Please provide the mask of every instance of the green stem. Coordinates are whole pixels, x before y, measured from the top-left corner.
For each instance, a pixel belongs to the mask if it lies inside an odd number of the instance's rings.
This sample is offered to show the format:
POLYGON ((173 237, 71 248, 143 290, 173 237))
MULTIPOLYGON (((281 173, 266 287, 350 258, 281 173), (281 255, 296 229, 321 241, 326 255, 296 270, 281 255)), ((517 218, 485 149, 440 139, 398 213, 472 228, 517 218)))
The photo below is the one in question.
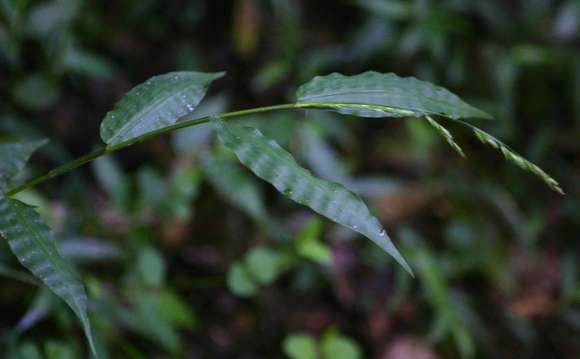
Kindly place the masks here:
POLYGON ((102 156, 120 150, 136 143, 141 142, 150 138, 184 128, 209 122, 213 118, 225 119, 250 115, 265 112, 296 109, 319 106, 319 104, 309 103, 295 103, 293 104, 285 104, 263 107, 248 109, 191 119, 185 117, 181 119, 176 123, 170 126, 155 130, 129 140, 113 145, 107 146, 80 157, 70 162, 66 163, 51 170, 47 173, 36 177, 7 191, 5 195, 12 196, 26 189, 36 186, 73 169, 77 168, 102 156))

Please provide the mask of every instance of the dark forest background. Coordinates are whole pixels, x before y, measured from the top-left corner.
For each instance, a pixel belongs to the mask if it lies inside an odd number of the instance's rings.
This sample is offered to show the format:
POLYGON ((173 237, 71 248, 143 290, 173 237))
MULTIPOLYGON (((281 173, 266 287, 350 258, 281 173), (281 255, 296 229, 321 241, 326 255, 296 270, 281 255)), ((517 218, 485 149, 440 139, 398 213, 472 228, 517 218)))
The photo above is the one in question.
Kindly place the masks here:
MULTIPOLYGON (((533 176, 508 163, 457 125, 450 127, 469 157, 458 157, 426 122, 413 119, 357 119, 324 112, 284 112, 247 119, 277 140, 318 176, 343 183, 366 199, 418 275, 413 279, 372 243, 289 202, 237 164, 213 139, 210 127, 200 126, 149 140, 18 195, 24 201, 35 204, 61 237, 60 251, 78 266, 89 291, 91 314, 104 358, 291 358, 296 359, 323 358, 577 358, 580 354, 580 257, 578 240, 580 217, 580 2, 572 0, 448 0, 359 0, 339 1, 259 0, 213 1, 95 0, 0 0, 0 140, 48 137, 52 141, 35 156, 25 176, 34 176, 98 147, 100 121, 125 92, 153 75, 179 70, 228 71, 227 76, 216 83, 198 111, 200 115, 294 101, 295 89, 315 76, 335 72, 355 74, 370 70, 417 77, 445 87, 493 115, 496 120, 475 122, 559 179, 568 195, 558 196, 533 176)), ((2 242, 0 246, 0 356, 10 358, 81 358, 87 353, 82 334, 71 311, 45 290, 33 285, 2 242)))

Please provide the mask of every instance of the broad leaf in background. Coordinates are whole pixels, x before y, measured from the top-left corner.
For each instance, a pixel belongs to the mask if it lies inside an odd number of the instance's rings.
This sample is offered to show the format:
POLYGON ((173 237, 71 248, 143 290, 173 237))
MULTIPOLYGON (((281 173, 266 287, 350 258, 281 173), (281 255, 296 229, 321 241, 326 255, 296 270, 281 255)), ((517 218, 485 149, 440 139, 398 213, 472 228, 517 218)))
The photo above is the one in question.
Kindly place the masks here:
POLYGON ((370 212, 366 205, 358 196, 339 184, 323 180, 315 177, 308 171, 298 165, 292 156, 274 141, 265 137, 259 130, 228 123, 218 119, 214 123, 221 142, 235 152, 239 160, 259 177, 272 184, 276 189, 295 202, 305 205, 322 215, 334 221, 360 233, 369 238, 397 260, 411 274, 411 269, 393 244, 380 223, 370 212))
POLYGON ((81 321, 92 352, 95 353, 95 347, 87 311, 87 296, 83 285, 71 266, 61 257, 56 247, 55 235, 45 223, 33 208, 17 200, 0 197, 0 233, 8 242, 10 248, 22 265, 28 269, 50 289, 70 306, 81 321))
POLYGON ((204 156, 203 163, 204 174, 213 187, 229 202, 236 207, 244 212, 252 218, 263 224, 268 223, 269 219, 264 205, 265 201, 258 185, 249 173, 244 172, 245 170, 236 163, 228 159, 217 151, 214 153, 208 153, 204 156))
POLYGON ((385 74, 370 71, 354 76, 346 76, 336 73, 325 76, 318 76, 298 89, 297 94, 297 103, 310 105, 307 107, 317 107, 330 109, 342 114, 350 114, 363 117, 405 117, 409 116, 418 117, 431 114, 454 118, 491 118, 488 114, 467 104, 454 94, 443 88, 411 77, 403 78, 391 73, 385 74))
POLYGON ((4 143, 0 144, 0 188, 4 187, 10 179, 16 175, 21 171, 33 152, 48 142, 45 138, 42 140, 38 140, 13 143, 4 143))
POLYGON ((181 117, 193 111, 204 97, 211 82, 223 76, 224 72, 216 73, 186 72, 174 72, 153 77, 129 91, 106 116, 101 125, 101 138, 108 145, 113 145, 130 140, 145 134, 176 123, 181 117))

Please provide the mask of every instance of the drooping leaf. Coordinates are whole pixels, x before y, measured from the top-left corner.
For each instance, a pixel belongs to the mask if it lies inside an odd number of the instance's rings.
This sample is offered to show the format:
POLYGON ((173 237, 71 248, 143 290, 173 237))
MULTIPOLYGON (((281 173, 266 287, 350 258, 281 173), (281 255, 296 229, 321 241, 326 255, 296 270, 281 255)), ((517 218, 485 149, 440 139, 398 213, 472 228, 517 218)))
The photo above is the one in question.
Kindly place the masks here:
POLYGON ((557 181, 535 164, 529 161, 516 152, 507 145, 488 133, 466 122, 459 120, 454 120, 471 129, 475 135, 481 142, 490 146, 502 153, 502 154, 507 160, 512 162, 522 169, 532 173, 538 177, 544 182, 553 190, 561 194, 565 193, 557 181))
POLYGON ((95 353, 95 347, 87 311, 87 296, 83 284, 73 269, 60 255, 57 249, 54 234, 33 208, 17 200, 0 196, 0 233, 8 242, 10 248, 21 264, 29 270, 58 296, 66 302, 80 319, 92 352, 95 353))
POLYGON ((318 345, 314 338, 308 334, 300 333, 294 333, 296 334, 291 334, 284 339, 282 346, 285 354, 291 359, 316 359, 318 356, 318 345))
POLYGON ((455 141, 450 131, 429 116, 427 114, 426 118, 429 124, 439 133, 456 152, 463 157, 465 157, 465 155, 462 149, 455 141))
POLYGON ((129 91, 106 116, 101 125, 101 138, 107 145, 114 145, 126 141, 155 130, 175 124, 181 117, 193 111, 203 98, 211 82, 223 76, 224 72, 216 73, 186 72, 174 72, 153 77, 129 91))
POLYGON ((261 132, 256 129, 235 125, 216 119, 214 122, 221 142, 235 152, 239 160, 259 177, 270 183, 279 191, 294 201, 307 206, 322 215, 334 221, 360 233, 369 238, 397 260, 411 274, 411 269, 393 244, 380 223, 370 212, 366 205, 358 196, 339 184, 323 180, 315 177, 308 171, 298 165, 292 156, 274 141, 263 136, 261 132))
POLYGON ((20 172, 32 154, 34 152, 49 141, 45 139, 39 140, 11 143, 0 143, 0 188, 4 187, 9 180, 20 172))
POLYGON ((325 76, 318 76, 298 89, 297 94, 297 103, 305 105, 304 107, 325 108, 344 114, 350 114, 363 117, 418 117, 431 114, 454 118, 490 118, 488 114, 464 102, 457 96, 443 88, 412 77, 402 78, 392 73, 386 74, 371 71, 353 76, 346 76, 336 73, 325 76))
POLYGON ((547 184, 551 189, 563 195, 564 193, 558 182, 539 167, 526 159, 514 151, 508 146, 491 135, 480 129, 473 127, 474 134, 482 143, 487 144, 501 152, 506 159, 514 163, 521 168, 534 174, 547 184))

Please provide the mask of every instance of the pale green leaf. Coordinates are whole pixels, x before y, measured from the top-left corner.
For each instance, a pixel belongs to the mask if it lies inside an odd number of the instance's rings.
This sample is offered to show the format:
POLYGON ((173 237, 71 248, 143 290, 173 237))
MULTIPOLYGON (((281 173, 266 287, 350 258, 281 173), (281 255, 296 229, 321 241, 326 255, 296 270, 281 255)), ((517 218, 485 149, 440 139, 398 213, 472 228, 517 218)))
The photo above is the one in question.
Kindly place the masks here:
POLYGON ((336 73, 325 76, 318 76, 299 88, 297 94, 297 103, 309 108, 314 107, 326 108, 344 114, 350 114, 363 117, 419 117, 426 114, 437 115, 453 118, 490 118, 488 114, 464 102, 457 96, 443 88, 412 77, 402 78, 392 73, 384 74, 370 71, 354 76, 346 76, 336 73))
POLYGON ((247 297, 252 296, 256 294, 258 290, 258 286, 254 281, 250 274, 243 264, 239 262, 234 262, 230 268, 227 275, 227 283, 230 290, 235 294, 242 297, 247 297))
POLYGON ((47 143, 47 140, 43 139, 44 140, 38 140, 21 142, 7 143, 0 143, 0 188, 6 185, 9 180, 15 176, 22 170, 32 154, 40 147, 47 143))
POLYGON ((322 353, 324 359, 357 359, 362 357, 361 349, 355 341, 345 336, 339 334, 333 330, 329 330, 324 336, 321 345, 322 353))
POLYGON ((216 119, 215 124, 221 142, 235 152, 239 160, 259 177, 270 183, 279 191, 292 200, 309 207, 318 213, 336 222, 354 230, 369 238, 397 260, 411 274, 411 269, 393 244, 380 223, 370 212, 366 205, 358 196, 341 185, 314 177, 311 173, 298 165, 292 156, 274 141, 265 137, 259 130, 232 124, 216 119))
POLYGON ((297 334, 292 334, 285 338, 283 344, 282 344, 284 352, 290 359, 314 359, 318 358, 317 350, 318 352, 317 344, 313 337, 307 334, 295 333, 297 334))
POLYGON ((319 240, 322 232, 322 222, 319 218, 315 218, 299 233, 294 243, 297 252, 302 256, 320 264, 325 265, 330 265, 333 259, 331 249, 319 240))
POLYGON ((21 264, 29 270, 57 295, 67 303, 79 318, 82 324, 92 352, 95 353, 94 343, 87 311, 87 296, 83 284, 73 269, 60 255, 57 249, 55 235, 45 223, 33 208, 17 200, 0 197, 0 233, 8 242, 10 248, 21 264))
POLYGON ((272 249, 264 247, 255 247, 245 256, 245 264, 248 271, 253 278, 255 278, 258 283, 264 285, 268 285, 272 283, 276 280, 283 270, 283 258, 278 252, 272 249))
POLYGON ((145 134, 174 124, 183 116, 194 111, 197 106, 203 98, 211 82, 223 76, 224 72, 216 73, 186 72, 174 72, 153 77, 129 91, 106 116, 101 125, 101 139, 109 145, 113 145, 130 140, 145 134))

